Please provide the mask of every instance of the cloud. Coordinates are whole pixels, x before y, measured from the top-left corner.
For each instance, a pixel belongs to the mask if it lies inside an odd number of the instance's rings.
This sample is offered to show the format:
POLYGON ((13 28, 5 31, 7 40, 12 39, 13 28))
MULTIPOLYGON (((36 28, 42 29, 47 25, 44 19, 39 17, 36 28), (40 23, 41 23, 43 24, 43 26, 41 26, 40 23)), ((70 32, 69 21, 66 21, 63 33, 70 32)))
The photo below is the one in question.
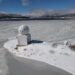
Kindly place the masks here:
POLYGON ((21 0, 22 5, 24 6, 28 6, 30 3, 30 1, 28 0, 21 0))
POLYGON ((44 17, 45 17, 48 16, 46 17, 51 16, 61 15, 70 14, 74 14, 75 13, 75 9, 73 9, 67 10, 69 9, 65 10, 51 10, 39 9, 35 9, 31 11, 26 14, 28 16, 33 17, 37 17, 38 18, 43 16, 44 17))
POLYGON ((75 9, 71 9, 67 12, 70 13, 75 13, 75 9))

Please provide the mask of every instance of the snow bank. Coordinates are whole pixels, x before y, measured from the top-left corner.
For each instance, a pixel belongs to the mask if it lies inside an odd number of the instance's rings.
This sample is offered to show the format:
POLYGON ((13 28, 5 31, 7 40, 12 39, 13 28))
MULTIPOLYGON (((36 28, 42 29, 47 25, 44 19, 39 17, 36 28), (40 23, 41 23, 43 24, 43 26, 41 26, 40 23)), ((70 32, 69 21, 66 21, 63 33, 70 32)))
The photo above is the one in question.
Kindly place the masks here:
POLYGON ((12 54, 17 56, 20 57, 31 59, 41 61, 49 64, 57 67, 62 69, 75 75, 75 52, 73 51, 67 46, 63 44, 59 44, 55 46, 53 46, 53 43, 45 43, 47 42, 40 43, 28 44, 30 45, 18 47, 18 49, 15 49, 17 44, 17 39, 12 39, 14 40, 11 40, 5 43, 4 46, 7 50, 8 48, 8 51, 12 53, 12 54))

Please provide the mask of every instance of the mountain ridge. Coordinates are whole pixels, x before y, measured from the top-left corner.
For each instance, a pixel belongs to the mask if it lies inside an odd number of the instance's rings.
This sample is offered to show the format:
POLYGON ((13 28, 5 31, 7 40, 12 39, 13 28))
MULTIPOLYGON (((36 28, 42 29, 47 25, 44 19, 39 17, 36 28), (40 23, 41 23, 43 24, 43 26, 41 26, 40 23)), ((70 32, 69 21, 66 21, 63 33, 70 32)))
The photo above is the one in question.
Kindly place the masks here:
POLYGON ((74 9, 72 10, 73 9, 69 10, 44 10, 36 9, 38 10, 33 10, 24 15, 20 14, 15 13, 17 14, 9 13, 2 13, 1 11, 0 16, 0 20, 5 19, 9 20, 10 19, 18 19, 31 20, 37 20, 50 19, 50 20, 55 19, 75 19, 75 10, 74 9))

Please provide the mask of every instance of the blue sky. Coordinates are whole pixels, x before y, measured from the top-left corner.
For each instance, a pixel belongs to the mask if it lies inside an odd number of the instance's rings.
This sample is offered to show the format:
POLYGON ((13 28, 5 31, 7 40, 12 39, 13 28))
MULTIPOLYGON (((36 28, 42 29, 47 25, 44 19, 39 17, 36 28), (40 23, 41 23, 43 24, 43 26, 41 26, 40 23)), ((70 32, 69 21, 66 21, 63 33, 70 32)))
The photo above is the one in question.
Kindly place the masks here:
POLYGON ((75 7, 75 0, 0 0, 0 12, 4 12, 13 13, 25 13, 35 9, 40 9, 53 10, 67 9, 74 9, 75 7))

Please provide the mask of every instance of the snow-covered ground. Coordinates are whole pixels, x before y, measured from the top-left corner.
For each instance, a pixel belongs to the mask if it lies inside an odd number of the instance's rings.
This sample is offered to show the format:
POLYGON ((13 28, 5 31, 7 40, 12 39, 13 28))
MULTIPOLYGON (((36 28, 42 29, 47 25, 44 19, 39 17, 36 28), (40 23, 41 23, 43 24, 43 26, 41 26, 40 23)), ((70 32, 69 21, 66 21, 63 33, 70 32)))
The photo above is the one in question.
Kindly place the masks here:
POLYGON ((41 61, 49 64, 55 66, 64 70, 73 74, 74 75, 75 75, 75 58, 74 60, 75 56, 75 52, 68 47, 68 46, 63 43, 65 42, 63 42, 60 44, 56 44, 56 46, 53 46, 54 43, 45 43, 47 42, 39 43, 34 43, 36 44, 33 43, 26 46, 18 47, 18 49, 15 49, 17 44, 17 39, 13 39, 15 40, 11 40, 4 44, 4 46, 7 50, 8 49, 9 52, 18 57, 20 57, 36 60, 41 61))
POLYGON ((30 28, 30 30, 32 37, 33 40, 37 40, 48 41, 55 41, 67 39, 71 39, 75 38, 75 20, 64 20, 66 21, 62 20, 47 20, 49 21, 45 20, 47 21, 3 21, 5 22, 1 21, 0 24, 0 40, 6 39, 16 36, 18 27, 21 25, 25 25, 24 24, 29 26, 30 28), (5 37, 7 38, 4 38, 5 37))
MULTIPOLYGON (((6 62, 5 50, 2 45, 3 45, 4 42, 8 40, 6 39, 13 39, 11 38, 17 35, 17 30, 20 25, 24 24, 29 26, 30 28, 31 33, 33 41, 34 40, 38 40, 36 41, 42 40, 40 41, 54 42, 70 39, 70 40, 74 40, 75 38, 75 20, 64 20, 66 21, 62 20, 52 20, 54 21, 48 20, 49 21, 45 20, 47 21, 0 21, 0 54, 1 52, 0 59, 1 59, 0 63, 1 61, 0 65, 3 67, 0 67, 0 70, 2 70, 2 75, 4 75, 4 71, 6 75, 6 71, 9 70, 9 67, 6 62)), ((64 75, 68 75, 66 72, 64 75)), ((14 72, 12 72, 12 75, 13 75, 14 72)), ((13 62, 12 60, 11 64, 13 62)))

